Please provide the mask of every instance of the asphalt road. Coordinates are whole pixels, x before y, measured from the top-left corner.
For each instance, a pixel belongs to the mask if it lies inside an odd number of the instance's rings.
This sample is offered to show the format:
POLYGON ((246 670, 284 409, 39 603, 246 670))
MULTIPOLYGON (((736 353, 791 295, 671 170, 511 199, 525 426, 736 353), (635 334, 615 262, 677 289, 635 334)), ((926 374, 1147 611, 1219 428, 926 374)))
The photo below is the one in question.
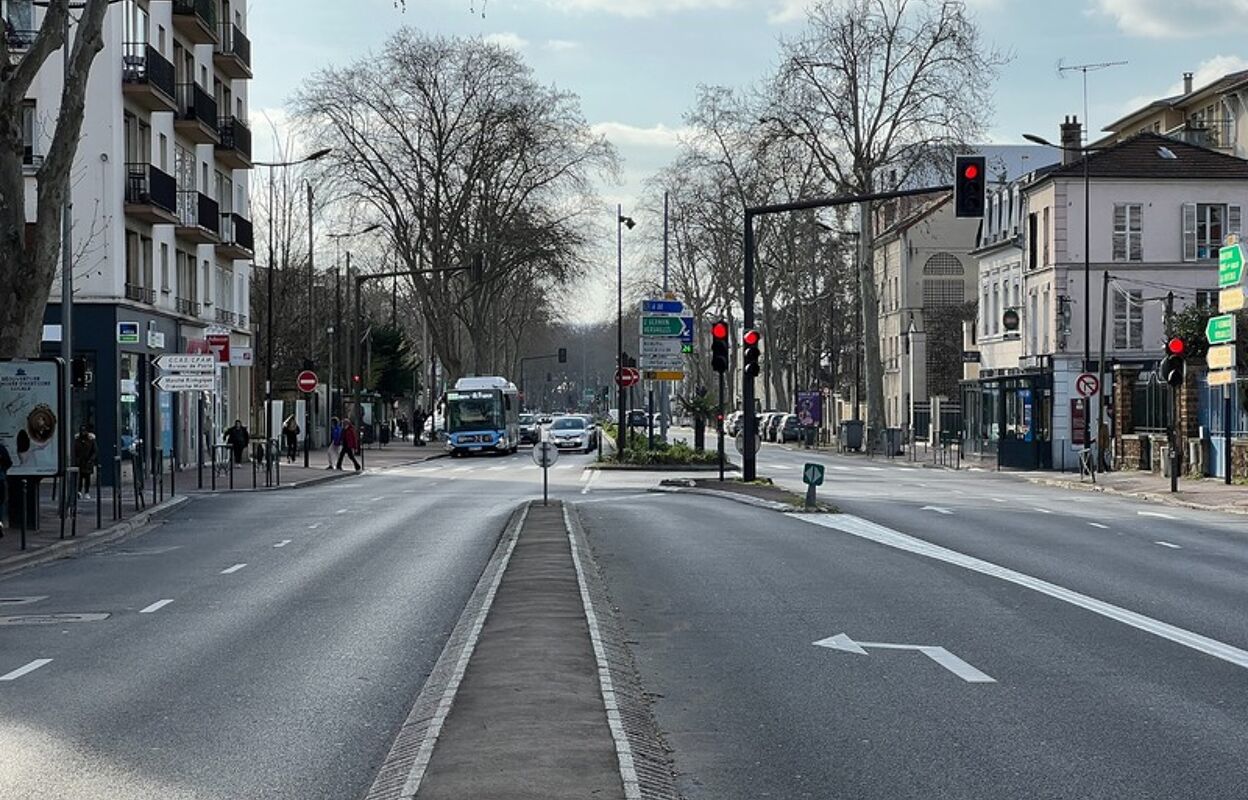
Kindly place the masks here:
POLYGON ((1248 671, 1244 520, 1071 490, 1042 487, 990 473, 955 473, 766 447, 759 471, 798 488, 801 464, 814 459, 829 467, 823 498, 888 530, 848 522, 855 534, 802 519, 694 496, 666 496, 644 504, 606 502, 579 506, 648 690, 656 695, 655 715, 673 750, 682 792, 689 798, 1226 798, 1248 797, 1248 671), (875 648, 861 643, 936 646, 950 653, 875 648), (933 544, 982 560, 971 570, 933 544), (812 645, 840 634, 851 642, 840 650, 812 645))
MULTIPOLYGON (((291 491, 196 498, 157 529, 127 543, 0 580, 0 598, 40 598, 24 604, 0 601, 0 615, 78 613, 108 614, 102 620, 0 627, 0 799, 87 798, 300 798, 352 799, 365 793, 487 562, 509 514, 521 501, 540 496, 541 474, 526 452, 507 458, 448 459, 291 491)), ((583 456, 565 455, 550 476, 555 496, 580 497, 583 456)))

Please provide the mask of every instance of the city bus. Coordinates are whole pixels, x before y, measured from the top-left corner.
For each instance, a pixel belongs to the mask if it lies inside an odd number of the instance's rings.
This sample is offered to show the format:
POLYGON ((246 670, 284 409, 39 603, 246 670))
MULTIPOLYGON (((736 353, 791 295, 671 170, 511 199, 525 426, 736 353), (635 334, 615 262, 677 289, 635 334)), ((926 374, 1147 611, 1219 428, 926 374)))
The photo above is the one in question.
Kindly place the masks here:
POLYGON ((519 445, 519 402, 517 386, 502 377, 472 377, 459 379, 446 398, 446 448, 453 457, 482 452, 515 453, 519 445))

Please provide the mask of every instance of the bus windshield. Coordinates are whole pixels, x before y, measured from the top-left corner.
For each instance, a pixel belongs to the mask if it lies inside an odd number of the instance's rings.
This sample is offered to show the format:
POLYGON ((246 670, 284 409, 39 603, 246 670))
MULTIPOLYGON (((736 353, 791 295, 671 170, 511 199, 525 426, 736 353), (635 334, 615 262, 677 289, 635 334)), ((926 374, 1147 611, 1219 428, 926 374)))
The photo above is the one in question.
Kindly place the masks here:
POLYGON ((470 392, 453 392, 448 395, 448 432, 479 431, 493 431, 502 430, 505 426, 501 394, 493 391, 474 391, 470 392))

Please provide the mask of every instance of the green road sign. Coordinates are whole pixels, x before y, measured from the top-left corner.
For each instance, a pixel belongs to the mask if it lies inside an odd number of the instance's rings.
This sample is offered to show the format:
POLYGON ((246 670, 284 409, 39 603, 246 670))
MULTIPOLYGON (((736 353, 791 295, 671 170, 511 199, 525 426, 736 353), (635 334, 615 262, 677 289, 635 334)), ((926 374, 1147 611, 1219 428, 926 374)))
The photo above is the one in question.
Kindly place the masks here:
POLYGON ((1233 314, 1227 314, 1211 317, 1208 321, 1206 327, 1206 334, 1209 344, 1213 345, 1229 343, 1235 341, 1235 318, 1233 314))
POLYGON ((824 483, 825 469, 822 465, 814 463, 809 463, 804 466, 803 473, 803 479, 805 484, 812 486, 819 486, 824 483))
POLYGON ((1244 264, 1243 245, 1237 244, 1222 247, 1219 251, 1219 287, 1223 288, 1238 285, 1243 278, 1244 264))
POLYGON ((684 330, 684 324, 680 317, 660 316, 642 316, 641 321, 641 335, 648 337, 680 337, 684 330))

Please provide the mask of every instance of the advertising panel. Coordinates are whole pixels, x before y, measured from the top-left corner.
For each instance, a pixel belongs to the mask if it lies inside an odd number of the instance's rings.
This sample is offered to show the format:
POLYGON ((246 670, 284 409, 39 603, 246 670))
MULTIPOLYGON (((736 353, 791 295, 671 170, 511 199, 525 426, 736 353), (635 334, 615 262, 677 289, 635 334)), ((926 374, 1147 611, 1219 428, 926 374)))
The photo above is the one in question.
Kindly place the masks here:
POLYGON ((798 391, 796 395, 795 413, 798 417, 799 424, 804 427, 819 427, 822 423, 822 393, 816 390, 814 391, 798 391))
POLYGON ((64 433, 61 422, 61 362, 55 359, 28 361, 20 360, 0 361, 0 441, 8 450, 14 466, 7 472, 10 477, 35 476, 56 476, 62 471, 61 457, 64 433))

